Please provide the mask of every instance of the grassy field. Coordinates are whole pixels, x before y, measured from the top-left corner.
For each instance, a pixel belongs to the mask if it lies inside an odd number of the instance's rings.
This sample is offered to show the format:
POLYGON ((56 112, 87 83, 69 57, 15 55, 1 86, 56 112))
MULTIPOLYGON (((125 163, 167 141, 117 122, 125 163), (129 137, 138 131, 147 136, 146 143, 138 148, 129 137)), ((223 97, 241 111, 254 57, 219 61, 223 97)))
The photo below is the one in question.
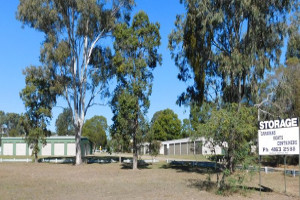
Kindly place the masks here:
MULTIPOLYGON (((161 162, 136 171, 129 169, 125 166, 118 163, 104 164, 84 164, 80 166, 75 166, 71 164, 21 163, 0 163, 0 199, 176 199, 243 199, 298 199, 298 189, 299 179, 287 176, 287 194, 284 194, 283 173, 262 173, 262 184, 272 190, 272 192, 262 192, 262 196, 255 190, 241 194, 237 193, 230 196, 220 196, 215 194, 214 191, 206 191, 205 186, 208 175, 200 171, 190 170, 179 168, 171 168, 162 161, 161 162)), ((256 175, 247 184, 248 187, 257 188, 258 182, 258 175, 256 175)), ((211 177, 214 182, 216 177, 213 174, 211 177)))

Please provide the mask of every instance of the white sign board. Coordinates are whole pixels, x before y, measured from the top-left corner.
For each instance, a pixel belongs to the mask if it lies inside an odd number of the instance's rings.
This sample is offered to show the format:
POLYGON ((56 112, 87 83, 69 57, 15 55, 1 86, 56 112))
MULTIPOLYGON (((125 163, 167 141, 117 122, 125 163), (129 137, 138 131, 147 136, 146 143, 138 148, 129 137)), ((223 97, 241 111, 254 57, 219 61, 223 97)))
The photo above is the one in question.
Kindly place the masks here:
POLYGON ((267 121, 263 121, 259 122, 258 138, 259 146, 259 155, 292 155, 299 154, 299 133, 298 118, 289 118, 287 119, 267 121))

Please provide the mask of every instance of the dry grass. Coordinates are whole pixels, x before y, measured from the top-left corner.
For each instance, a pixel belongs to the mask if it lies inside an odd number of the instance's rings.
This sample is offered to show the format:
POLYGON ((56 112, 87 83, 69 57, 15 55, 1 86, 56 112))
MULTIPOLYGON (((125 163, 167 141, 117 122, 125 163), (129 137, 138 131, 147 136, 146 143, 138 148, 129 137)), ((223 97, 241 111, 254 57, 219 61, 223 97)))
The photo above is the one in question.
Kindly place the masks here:
MULTIPOLYGON (((252 191, 245 196, 237 194, 226 197, 217 195, 212 192, 206 191, 204 185, 207 175, 197 171, 190 170, 166 168, 161 164, 157 164, 145 169, 134 171, 122 167, 119 163, 107 164, 86 164, 79 166, 74 166, 69 164, 17 163, 0 163, 0 199, 211 199, 209 200, 218 199, 298 199, 298 178, 287 177, 287 185, 288 195, 283 194, 284 187, 283 182, 283 175, 279 173, 266 174, 262 173, 262 184, 274 190, 274 192, 264 192, 260 198, 258 191, 252 191)), ((251 187, 257 187, 258 181, 258 175, 247 185, 251 187)), ((216 176, 212 176, 213 181, 216 176)))
MULTIPOLYGON (((153 158, 160 160, 185 160, 202 161, 208 161, 207 156, 201 155, 159 155, 153 158)), ((120 154, 113 154, 112 156, 132 157, 132 153, 124 153, 120 154)), ((140 155, 139 157, 142 159, 152 159, 152 157, 151 156, 146 154, 147 155, 140 155)), ((96 156, 108 156, 108 154, 104 153, 95 153, 96 156)))

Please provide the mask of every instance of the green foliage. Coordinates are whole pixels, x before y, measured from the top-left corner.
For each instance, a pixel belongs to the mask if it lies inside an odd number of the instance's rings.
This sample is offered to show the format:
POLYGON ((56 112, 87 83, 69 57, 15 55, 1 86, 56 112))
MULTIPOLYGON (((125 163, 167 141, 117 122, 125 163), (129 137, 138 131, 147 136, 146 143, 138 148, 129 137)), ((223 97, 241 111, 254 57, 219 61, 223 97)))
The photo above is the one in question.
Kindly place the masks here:
POLYGON ((57 135, 61 136, 70 135, 75 135, 74 124, 72 117, 72 110, 70 109, 64 109, 62 113, 60 114, 59 114, 58 118, 57 118, 55 123, 56 127, 56 131, 57 135))
POLYGON ((14 137, 16 136, 20 136, 24 134, 24 132, 20 123, 20 121, 21 115, 20 115, 16 113, 6 113, 2 111, 0 111, 0 132, 8 136, 14 137))
POLYGON ((181 136, 184 138, 189 137, 193 135, 194 135, 194 131, 192 127, 190 119, 183 119, 182 128, 181 136))
POLYGON ((176 139, 177 139, 184 136, 181 135, 181 122, 177 115, 170 109, 164 109, 166 110, 159 111, 155 113, 151 121, 151 131, 154 136, 154 139, 162 141, 176 139))
POLYGON ((265 120, 282 118, 293 117, 300 117, 300 83, 299 79, 300 73, 300 52, 299 54, 300 47, 299 43, 300 39, 299 27, 300 23, 299 16, 300 16, 299 7, 295 7, 294 12, 290 14, 291 19, 289 25, 289 37, 287 49, 286 54, 286 60, 285 65, 282 65, 275 69, 265 80, 262 85, 260 95, 260 103, 255 105, 259 108, 259 114, 260 120, 265 120))
POLYGON ((158 52, 158 48, 160 44, 159 25, 158 23, 151 23, 146 13, 145 14, 142 10, 133 17, 131 25, 124 23, 117 26, 116 27, 113 33, 115 40, 114 44, 115 54, 113 59, 113 63, 116 69, 117 79, 117 87, 111 103, 114 116, 113 115, 112 138, 120 138, 123 144, 128 141, 129 138, 132 139, 133 155, 133 168, 137 168, 137 156, 139 139, 145 134, 146 128, 144 116, 150 106, 149 97, 152 91, 152 84, 153 76, 152 71, 161 61, 161 56, 158 52))
POLYGON ((130 140, 130 135, 127 135, 115 132, 114 130, 110 129, 110 133, 113 137, 108 141, 108 146, 110 151, 109 151, 110 153, 114 152, 118 153, 123 152, 130 152, 131 148, 130 150, 131 145, 130 140))
POLYGON ((286 55, 286 57, 287 59, 292 58, 296 58, 300 59, 300 34, 298 33, 293 35, 289 38, 289 39, 286 55))
POLYGON ((25 104, 26 110, 26 115, 22 117, 21 122, 25 132, 26 137, 26 141, 33 150, 32 153, 35 157, 37 163, 37 155, 40 150, 38 146, 39 140, 44 146, 46 141, 45 138, 46 136, 50 135, 50 131, 47 130, 47 125, 52 117, 51 111, 53 106, 56 104, 56 96, 58 92, 59 88, 55 88, 55 84, 51 78, 52 72, 42 67, 38 67, 30 66, 32 67, 27 67, 24 71, 26 87, 20 92, 20 96, 25 104))
POLYGON ((188 87, 186 92, 181 95, 178 100, 179 104, 187 103, 191 100, 200 105, 205 101, 219 101, 218 96, 222 95, 223 101, 231 103, 239 103, 243 100, 249 102, 256 102, 259 83, 264 77, 266 71, 271 69, 271 63, 278 64, 284 37, 286 36, 287 30, 286 18, 289 12, 294 6, 295 1, 223 1, 219 0, 215 1, 205 0, 182 0, 186 10, 186 15, 179 15, 176 17, 175 28, 169 36, 169 48, 176 65, 180 71, 178 77, 181 81, 186 81, 190 79, 194 79, 194 84, 188 87))
POLYGON ((107 121, 105 117, 101 116, 95 116, 90 119, 86 120, 86 121, 83 127, 83 136, 86 136, 93 144, 93 148, 94 150, 100 147, 105 148, 107 144, 107 139, 106 132, 108 128, 107 121))
POLYGON ((238 193, 242 195, 246 195, 249 191, 249 187, 245 186, 245 182, 249 182, 253 181, 253 177, 258 169, 259 168, 257 168, 253 170, 249 170, 249 166, 251 165, 251 167, 255 166, 255 157, 251 156, 246 158, 249 158, 244 161, 246 165, 242 165, 242 169, 238 170, 233 174, 230 173, 230 170, 226 169, 224 173, 227 177, 225 182, 221 185, 220 186, 217 191, 217 194, 225 196, 231 195, 235 193, 238 193))
POLYGON ((265 81, 266 87, 262 91, 262 96, 261 94, 262 102, 260 108, 261 109, 260 116, 260 120, 277 119, 278 117, 282 118, 293 117, 300 117, 300 82, 299 78, 300 74, 300 63, 297 57, 287 58, 286 66, 281 66, 276 69, 273 74, 270 74, 265 81))
POLYGON ((192 133, 197 134, 195 133, 202 131, 197 128, 199 128, 199 124, 202 124, 209 120, 210 116, 211 108, 212 110, 215 106, 215 104, 206 102, 201 105, 200 107, 198 104, 194 103, 193 102, 190 106, 190 120, 191 126, 194 131, 192 133))
POLYGON ((111 136, 114 141, 115 145, 115 150, 121 152, 130 152, 130 140, 138 134, 139 129, 136 128, 137 124, 136 125, 135 120, 141 122, 143 119, 140 114, 138 109, 137 111, 136 101, 137 97, 135 97, 127 92, 127 89, 118 94, 114 96, 112 104, 114 116, 113 117, 113 124, 111 128, 111 136))
POLYGON ((37 156, 40 151, 39 144, 40 142, 43 146, 46 145, 46 136, 49 136, 50 134, 50 132, 42 129, 43 128, 37 127, 33 128, 31 128, 28 134, 25 139, 27 143, 32 150, 32 155, 36 156, 35 157, 35 161, 36 163, 38 158, 37 156))
POLYGON ((160 150, 161 142, 156 140, 152 140, 149 145, 149 155, 152 155, 150 156, 155 157, 159 154, 160 150))
POLYGON ((202 130, 197 134, 200 136, 205 136, 211 142, 213 146, 219 146, 223 148, 225 152, 226 169, 227 169, 232 173, 235 169, 236 164, 242 164, 247 158, 250 154, 250 141, 253 141, 256 137, 257 133, 256 122, 256 114, 255 109, 242 106, 239 110, 237 104, 230 104, 225 107, 220 109, 214 108, 210 111, 209 115, 209 119, 203 124, 199 124, 198 130, 202 130))
POLYGON ((42 43, 40 54, 40 60, 46 71, 50 70, 54 76, 50 77, 60 86, 60 94, 66 100, 70 109, 72 109, 74 123, 76 142, 76 165, 81 164, 81 147, 79 143, 86 114, 88 109, 92 106, 99 103, 96 97, 107 97, 109 93, 108 88, 108 82, 113 76, 114 72, 112 69, 112 54, 109 48, 102 43, 103 39, 107 38, 115 27, 118 22, 127 22, 129 18, 129 13, 134 4, 134 0, 114 0, 110 1, 102 0, 71 0, 67 1, 55 0, 21 0, 17 12, 17 19, 26 25, 45 34, 45 39, 42 43))

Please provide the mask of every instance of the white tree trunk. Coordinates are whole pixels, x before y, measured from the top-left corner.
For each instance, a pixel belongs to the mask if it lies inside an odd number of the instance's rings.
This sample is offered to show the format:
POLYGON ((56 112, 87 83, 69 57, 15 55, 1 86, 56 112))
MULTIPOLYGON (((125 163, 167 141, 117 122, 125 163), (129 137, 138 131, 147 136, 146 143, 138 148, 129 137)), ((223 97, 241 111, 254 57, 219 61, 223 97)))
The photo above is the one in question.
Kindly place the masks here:
POLYGON ((134 135, 133 142, 133 170, 137 170, 138 168, 138 162, 137 164, 138 160, 138 155, 137 144, 135 136, 134 135))
MULTIPOLYGON (((78 165, 82 164, 81 148, 81 136, 82 128, 76 128, 78 129, 74 129, 76 130, 75 137, 76 154, 76 160, 75 164, 78 165)), ((81 125, 80 127, 82 127, 81 125)))

